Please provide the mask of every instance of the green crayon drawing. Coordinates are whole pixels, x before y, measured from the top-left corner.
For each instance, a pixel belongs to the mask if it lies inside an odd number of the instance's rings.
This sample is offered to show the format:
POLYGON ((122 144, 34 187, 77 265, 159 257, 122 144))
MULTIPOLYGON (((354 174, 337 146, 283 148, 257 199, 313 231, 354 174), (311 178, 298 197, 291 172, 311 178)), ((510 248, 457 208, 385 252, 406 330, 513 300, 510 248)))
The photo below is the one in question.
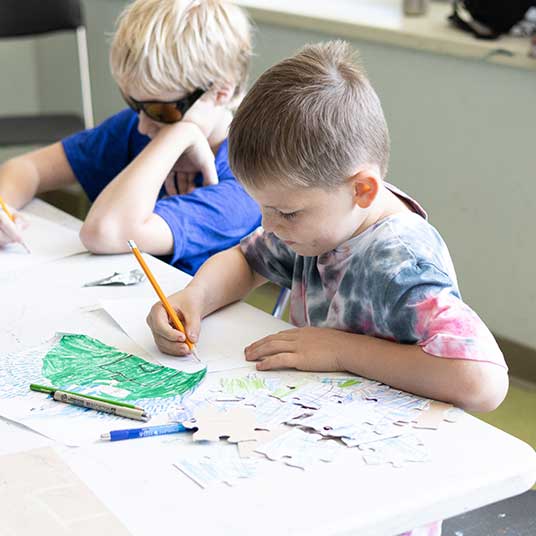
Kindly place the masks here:
POLYGON ((184 394, 198 386, 206 375, 206 368, 194 373, 188 373, 148 362, 138 357, 120 351, 88 336, 76 334, 66 334, 49 350, 43 360, 42 374, 55 386, 62 387, 76 385, 82 387, 97 386, 107 384, 123 391, 126 396, 121 396, 121 400, 136 400, 144 398, 166 398, 184 394))
POLYGON ((238 378, 222 378, 220 381, 223 392, 230 394, 239 394, 250 393, 260 389, 267 389, 268 387, 264 379, 254 375, 249 375, 249 376, 238 378))
POLYGON ((360 384, 361 383, 359 380, 355 379, 349 379, 339 384, 339 387, 344 388, 349 387, 360 384))

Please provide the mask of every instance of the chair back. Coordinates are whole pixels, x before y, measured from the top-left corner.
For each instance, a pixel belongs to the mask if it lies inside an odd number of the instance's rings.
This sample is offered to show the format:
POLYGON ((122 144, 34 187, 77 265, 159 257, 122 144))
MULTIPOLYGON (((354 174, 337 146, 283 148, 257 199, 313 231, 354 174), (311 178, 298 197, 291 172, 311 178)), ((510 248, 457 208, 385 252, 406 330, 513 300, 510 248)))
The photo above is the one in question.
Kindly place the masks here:
POLYGON ((0 38, 29 36, 64 30, 75 30, 79 27, 84 25, 84 19, 81 5, 79 0, 0 0, 0 38))

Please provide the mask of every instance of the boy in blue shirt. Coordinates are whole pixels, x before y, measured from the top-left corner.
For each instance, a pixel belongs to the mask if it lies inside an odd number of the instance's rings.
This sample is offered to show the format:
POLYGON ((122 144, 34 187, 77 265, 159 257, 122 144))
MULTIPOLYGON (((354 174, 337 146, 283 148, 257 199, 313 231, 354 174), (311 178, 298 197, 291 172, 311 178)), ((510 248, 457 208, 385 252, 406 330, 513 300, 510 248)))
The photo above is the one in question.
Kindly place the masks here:
MULTIPOLYGON (((227 161, 227 132, 234 110, 244 93, 251 49, 249 24, 245 15, 238 7, 223 1, 135 0, 120 15, 111 48, 110 60, 112 73, 129 108, 111 117, 96 128, 76 134, 48 147, 11 159, 0 168, 0 194, 12 207, 21 207, 37 194, 79 182, 93 204, 81 230, 81 240, 93 253, 119 253, 128 251, 127 239, 133 239, 145 252, 167 257, 173 265, 191 274, 212 254, 235 244, 260 223, 259 207, 235 179, 227 161)), ((17 224, 0 214, 0 245, 20 240, 24 219, 15 213, 17 224)))

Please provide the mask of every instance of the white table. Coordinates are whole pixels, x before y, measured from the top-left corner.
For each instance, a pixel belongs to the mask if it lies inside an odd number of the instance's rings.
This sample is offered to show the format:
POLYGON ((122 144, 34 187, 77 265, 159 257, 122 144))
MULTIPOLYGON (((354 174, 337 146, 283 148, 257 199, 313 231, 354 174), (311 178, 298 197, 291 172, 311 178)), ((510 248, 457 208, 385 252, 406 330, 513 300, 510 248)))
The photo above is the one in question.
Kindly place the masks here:
MULTIPOLYGON (((263 464, 260 474, 233 487, 203 490, 171 465, 175 449, 191 448, 189 435, 170 436, 164 450, 160 438, 99 444, 77 448, 66 448, 23 428, 0 421, 0 453, 12 452, 51 444, 74 471, 112 511, 133 535, 172 534, 293 534, 324 535, 328 534, 393 535, 438 519, 443 519, 523 492, 531 487, 536 479, 536 456, 531 446, 466 414, 457 424, 446 424, 437 431, 423 431, 423 437, 431 453, 432 462, 411 464, 398 470, 388 466, 367 466, 355 450, 349 449, 336 461, 305 472, 273 462, 263 464)), ((81 288, 81 283, 91 280, 99 272, 105 273, 133 266, 131 255, 101 256, 82 254, 0 280, 0 296, 4 296, 0 310, 0 349, 15 350, 35 343, 59 327, 75 328, 126 351, 141 353, 106 313, 86 311, 80 308, 97 303, 99 299, 125 296, 125 288, 81 288), (19 302, 24 304, 24 327, 13 313, 14 302, 6 303, 5 296, 13 296, 13 288, 17 291, 19 302)), ((236 326, 236 353, 251 339, 281 328, 282 322, 251 307, 252 324, 236 326)), ((156 260, 151 266, 167 293, 183 287, 189 277, 156 260)), ((29 210, 68 225, 80 224, 40 202, 34 202, 29 210)), ((149 296, 154 291, 146 284, 128 288, 128 296, 149 296)), ((225 318, 243 318, 244 304, 235 304, 224 311, 225 318)), ((254 367, 246 363, 243 372, 254 367)))

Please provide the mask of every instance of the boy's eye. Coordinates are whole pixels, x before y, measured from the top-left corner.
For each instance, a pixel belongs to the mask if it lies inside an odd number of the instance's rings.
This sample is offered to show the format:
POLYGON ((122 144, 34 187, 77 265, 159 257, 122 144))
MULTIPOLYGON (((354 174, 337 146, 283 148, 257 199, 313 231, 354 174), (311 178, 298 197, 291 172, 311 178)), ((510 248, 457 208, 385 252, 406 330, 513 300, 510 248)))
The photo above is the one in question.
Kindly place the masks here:
POLYGON ((299 211, 293 211, 295 212, 285 213, 281 212, 279 213, 281 217, 285 219, 290 220, 294 218, 298 215, 299 211))

